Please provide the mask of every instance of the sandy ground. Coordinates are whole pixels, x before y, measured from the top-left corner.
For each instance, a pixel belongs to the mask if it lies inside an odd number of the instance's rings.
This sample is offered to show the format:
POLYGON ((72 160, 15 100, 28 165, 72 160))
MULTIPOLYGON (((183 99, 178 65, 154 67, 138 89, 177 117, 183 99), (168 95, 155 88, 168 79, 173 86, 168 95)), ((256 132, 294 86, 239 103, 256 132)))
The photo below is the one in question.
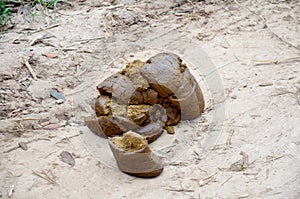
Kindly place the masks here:
POLYGON ((269 0, 264 2, 256 1, 204 1, 179 5, 171 0, 136 1, 132 0, 98 1, 86 0, 60 4, 56 13, 47 9, 44 15, 25 6, 13 18, 14 27, 1 35, 0 56, 1 87, 0 94, 0 147, 0 198, 129 198, 300 198, 300 192, 300 109, 300 33, 300 3, 296 1, 269 0), (204 115, 193 121, 179 123, 175 135, 164 135, 151 146, 164 160, 165 166, 163 173, 155 179, 140 179, 121 173, 117 168, 105 141, 92 134, 83 124, 83 117, 92 114, 90 103, 97 94, 95 87, 99 82, 120 69, 131 59, 146 59, 157 52, 170 51, 182 56, 203 89, 206 105, 204 115), (63 104, 58 104, 49 94, 52 88, 56 88, 67 98, 63 104), (60 160, 61 151, 69 151, 75 159, 75 166, 70 166, 60 160), (10 149, 17 146, 19 142, 27 142, 28 150, 10 149), (24 60, 28 61, 36 76, 36 81, 24 64, 24 60))

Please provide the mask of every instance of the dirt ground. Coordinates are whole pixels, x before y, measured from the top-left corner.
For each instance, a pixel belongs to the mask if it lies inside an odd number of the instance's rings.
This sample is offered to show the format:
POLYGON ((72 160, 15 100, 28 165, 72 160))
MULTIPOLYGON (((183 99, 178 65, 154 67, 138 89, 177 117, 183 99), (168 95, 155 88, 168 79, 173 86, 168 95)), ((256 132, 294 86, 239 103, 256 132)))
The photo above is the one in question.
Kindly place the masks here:
POLYGON ((188 2, 177 0, 116 0, 111 1, 79 0, 60 3, 56 12, 23 6, 12 18, 13 27, 0 36, 0 85, 0 198, 132 198, 296 198, 300 198, 300 51, 300 2, 295 0, 241 1, 211 1, 188 2), (207 108, 201 117, 192 121, 183 121, 175 129, 175 135, 164 135, 151 146, 164 160, 165 168, 161 175, 152 179, 142 179, 126 175, 118 170, 105 140, 96 136, 83 125, 83 117, 91 115, 93 111, 90 106, 92 100, 97 94, 96 85, 110 75, 122 68, 128 61, 139 58, 146 59, 157 52, 172 51, 183 57, 203 90, 207 108), (64 151, 71 153, 75 160, 75 165, 69 165, 62 161, 60 155, 64 151), (64 103, 60 103, 50 96, 51 89, 55 89, 65 97, 64 103), (27 143, 27 151, 17 147, 19 142, 27 143), (24 63, 29 63, 32 71, 24 63))

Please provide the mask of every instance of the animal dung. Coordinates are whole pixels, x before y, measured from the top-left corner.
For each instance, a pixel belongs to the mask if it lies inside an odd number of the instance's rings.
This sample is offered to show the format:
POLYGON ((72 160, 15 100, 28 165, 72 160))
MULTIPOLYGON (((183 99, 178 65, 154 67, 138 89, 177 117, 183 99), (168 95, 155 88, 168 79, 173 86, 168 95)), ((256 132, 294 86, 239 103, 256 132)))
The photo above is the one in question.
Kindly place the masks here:
MULTIPOLYGON (((141 136, 149 143, 155 141, 165 131, 171 134, 175 134, 173 126, 177 125, 182 120, 191 120, 201 115, 204 109, 204 100, 202 92, 197 82, 189 70, 186 64, 184 64, 178 55, 171 53, 160 53, 145 61, 137 60, 127 64, 125 68, 119 72, 110 76, 96 86, 99 93, 98 97, 94 101, 94 105, 95 115, 85 118, 85 123, 93 132, 102 137, 109 138, 122 135, 127 136, 126 132, 132 131, 141 136)), ((120 150, 110 139, 110 146, 116 158, 116 152, 120 150)), ((150 150, 148 145, 139 150, 150 150)))
POLYGON ((161 161, 151 150, 148 145, 147 141, 144 137, 139 134, 132 131, 125 132, 121 137, 117 136, 109 139, 109 145, 111 149, 116 160, 118 166, 121 171, 130 175, 147 178, 154 177, 158 176, 163 170, 163 165, 161 161))

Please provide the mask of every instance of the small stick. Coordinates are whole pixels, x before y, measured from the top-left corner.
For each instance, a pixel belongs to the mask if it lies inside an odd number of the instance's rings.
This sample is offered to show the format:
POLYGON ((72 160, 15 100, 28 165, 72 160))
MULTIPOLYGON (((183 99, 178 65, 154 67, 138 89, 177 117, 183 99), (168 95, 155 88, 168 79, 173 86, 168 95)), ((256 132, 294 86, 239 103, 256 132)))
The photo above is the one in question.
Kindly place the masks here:
POLYGON ((84 133, 81 131, 79 133, 68 137, 63 138, 59 141, 54 144, 57 144, 67 140, 68 141, 70 141, 70 139, 81 135, 84 133))
POLYGON ((222 186, 229 181, 232 177, 231 175, 230 177, 221 184, 222 186))
POLYGON ((13 147, 3 152, 4 153, 8 153, 17 149, 21 147, 19 145, 14 147, 13 147))
POLYGON ((251 60, 257 63, 254 64, 256 65, 264 65, 273 64, 277 64, 289 61, 296 61, 300 59, 300 56, 295 57, 287 58, 286 58, 274 60, 251 60))
POLYGON ((48 26, 44 28, 39 28, 39 29, 32 32, 30 33, 33 34, 41 31, 45 31, 56 27, 62 24, 57 23, 59 24, 53 24, 55 25, 48 26))
POLYGON ((73 42, 86 42, 91 41, 104 39, 106 37, 97 37, 93 38, 88 38, 76 40, 73 42))
POLYGON ((266 178, 264 179, 268 179, 269 177, 269 169, 266 169, 266 178))
MULTIPOLYGON (((50 139, 44 138, 36 138, 38 139, 29 140, 31 141, 24 142, 24 144, 28 144, 36 141, 43 140, 50 141, 50 139)), ((7 150, 2 153, 8 153, 17 149, 21 147, 20 146, 18 143, 18 145, 7 150)))
POLYGON ((19 121, 32 120, 38 120, 38 118, 14 118, 11 120, 15 121, 19 121))
POLYGON ((178 192, 194 192, 194 190, 186 189, 180 189, 170 188, 166 188, 166 190, 168 190, 178 192))
POLYGON ((29 63, 25 57, 23 57, 24 63, 25 65, 29 71, 34 80, 37 80, 37 78, 36 74, 29 63))
POLYGON ((38 176, 39 177, 40 177, 49 182, 52 184, 57 184, 54 180, 47 175, 44 171, 40 172, 41 171, 32 171, 32 173, 38 176), (46 176, 43 176, 44 175, 46 176))
POLYGON ((203 179, 198 182, 200 187, 202 187, 206 185, 207 184, 212 181, 213 177, 218 173, 216 171, 215 173, 203 179))
POLYGON ((125 5, 122 4, 118 4, 120 5, 116 5, 104 7, 105 9, 110 10, 122 7, 125 5))
POLYGON ((231 140, 234 133, 234 131, 235 130, 231 129, 228 136, 226 143, 226 145, 231 145, 231 140))

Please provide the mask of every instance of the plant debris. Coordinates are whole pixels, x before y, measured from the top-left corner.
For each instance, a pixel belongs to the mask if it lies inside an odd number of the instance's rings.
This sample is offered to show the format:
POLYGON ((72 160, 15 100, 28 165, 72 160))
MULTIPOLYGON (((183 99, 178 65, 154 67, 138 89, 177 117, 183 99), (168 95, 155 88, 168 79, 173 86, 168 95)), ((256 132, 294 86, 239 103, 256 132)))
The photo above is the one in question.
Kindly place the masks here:
POLYGON ((50 171, 51 175, 51 176, 45 171, 44 170, 40 171, 36 170, 37 171, 32 171, 33 174, 49 182, 49 183, 57 185, 57 183, 54 179, 53 175, 50 171))
POLYGON ((25 151, 29 150, 28 149, 27 144, 23 142, 19 142, 18 144, 20 148, 24 150, 25 151))
POLYGON ((57 100, 63 100, 64 102, 65 98, 61 93, 60 93, 56 90, 54 89, 52 89, 50 93, 51 96, 57 100))
POLYGON ((245 170, 247 168, 248 168, 249 163, 248 156, 245 152, 241 151, 240 154, 241 156, 242 154, 242 159, 234 163, 230 166, 228 170, 231 171, 237 171, 237 172, 245 170))
POLYGON ((67 164, 68 164, 72 166, 76 165, 75 164, 75 160, 72 155, 73 154, 68 153, 70 152, 64 151, 62 153, 61 151, 60 157, 61 161, 66 163, 67 164))

